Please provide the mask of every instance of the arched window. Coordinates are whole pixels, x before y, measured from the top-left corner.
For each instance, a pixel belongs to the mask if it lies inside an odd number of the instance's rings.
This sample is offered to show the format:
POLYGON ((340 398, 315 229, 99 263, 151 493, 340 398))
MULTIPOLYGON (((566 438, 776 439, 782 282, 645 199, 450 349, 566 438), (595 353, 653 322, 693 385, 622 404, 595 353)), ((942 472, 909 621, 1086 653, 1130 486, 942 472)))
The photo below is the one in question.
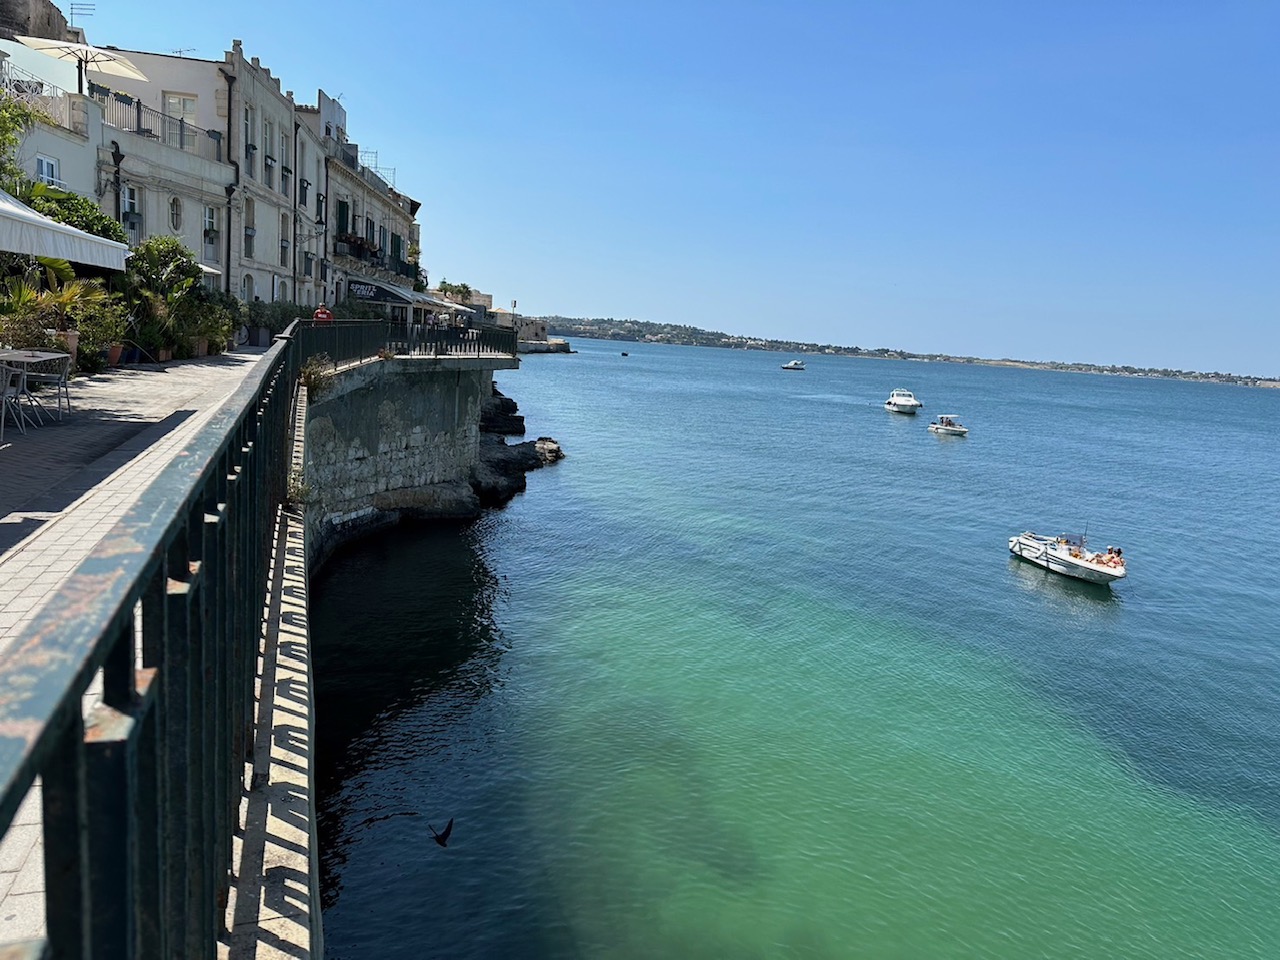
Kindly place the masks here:
POLYGON ((254 301, 254 280, 252 274, 245 274, 242 283, 242 298, 247 303, 254 301))
POLYGON ((288 284, 282 281, 279 286, 278 300, 282 302, 289 302, 288 284))
POLYGON ((175 196, 170 199, 169 207, 171 227, 176 232, 181 230, 182 220, 182 202, 179 197, 175 196))

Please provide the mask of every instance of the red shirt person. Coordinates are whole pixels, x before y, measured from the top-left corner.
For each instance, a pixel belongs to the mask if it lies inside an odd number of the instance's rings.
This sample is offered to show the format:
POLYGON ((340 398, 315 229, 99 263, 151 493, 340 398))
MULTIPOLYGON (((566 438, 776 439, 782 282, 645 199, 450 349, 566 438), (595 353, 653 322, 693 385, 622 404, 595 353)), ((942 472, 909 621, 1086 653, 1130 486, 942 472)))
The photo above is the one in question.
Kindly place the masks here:
POLYGON ((324 303, 321 302, 313 314, 313 320, 325 323, 332 322, 334 318, 332 312, 328 309, 324 303))

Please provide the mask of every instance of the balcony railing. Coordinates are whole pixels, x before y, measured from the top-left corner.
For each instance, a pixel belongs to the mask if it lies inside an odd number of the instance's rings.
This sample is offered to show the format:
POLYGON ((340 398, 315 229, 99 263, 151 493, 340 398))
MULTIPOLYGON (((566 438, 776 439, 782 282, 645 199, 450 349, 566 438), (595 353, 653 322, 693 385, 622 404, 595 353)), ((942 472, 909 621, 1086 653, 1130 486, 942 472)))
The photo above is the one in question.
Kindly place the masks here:
POLYGON ((57 125, 71 130, 69 100, 65 91, 17 67, 7 60, 0 60, 0 94, 23 103, 35 109, 57 125))
POLYGON ((179 118, 170 117, 128 95, 110 91, 96 84, 89 83, 90 96, 103 107, 105 123, 123 131, 160 142, 211 161, 224 162, 221 132, 205 130, 179 118))

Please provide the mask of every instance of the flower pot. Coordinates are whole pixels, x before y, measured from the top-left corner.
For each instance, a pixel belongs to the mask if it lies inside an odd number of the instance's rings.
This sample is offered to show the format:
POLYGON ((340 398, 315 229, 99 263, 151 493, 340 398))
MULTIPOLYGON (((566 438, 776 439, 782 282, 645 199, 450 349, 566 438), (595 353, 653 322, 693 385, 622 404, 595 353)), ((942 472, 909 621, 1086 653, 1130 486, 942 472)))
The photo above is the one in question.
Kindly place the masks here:
POLYGON ((72 364, 75 365, 78 349, 79 330, 67 330, 61 331, 57 334, 57 339, 64 344, 66 351, 70 354, 72 364))
POLYGON ((171 348, 165 347, 157 349, 157 361, 163 363, 172 360, 173 352, 171 348))
POLYGON ((109 366, 116 367, 120 365, 122 350, 123 352, 123 344, 115 343, 108 346, 107 353, 107 361, 109 366))
POLYGON ((205 357, 208 353, 208 341, 206 337, 191 337, 190 340, 193 357, 205 357))

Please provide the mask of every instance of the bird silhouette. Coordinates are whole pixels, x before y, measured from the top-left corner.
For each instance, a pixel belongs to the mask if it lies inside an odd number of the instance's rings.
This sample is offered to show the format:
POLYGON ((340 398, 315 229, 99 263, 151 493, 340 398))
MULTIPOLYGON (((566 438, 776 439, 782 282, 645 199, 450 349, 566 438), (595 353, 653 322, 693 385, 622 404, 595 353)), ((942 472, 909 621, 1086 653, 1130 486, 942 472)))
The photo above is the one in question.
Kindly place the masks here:
POLYGON ((450 835, 453 827, 454 820, 451 818, 442 832, 438 832, 428 822, 428 826, 436 842, 442 847, 446 847, 450 835))

